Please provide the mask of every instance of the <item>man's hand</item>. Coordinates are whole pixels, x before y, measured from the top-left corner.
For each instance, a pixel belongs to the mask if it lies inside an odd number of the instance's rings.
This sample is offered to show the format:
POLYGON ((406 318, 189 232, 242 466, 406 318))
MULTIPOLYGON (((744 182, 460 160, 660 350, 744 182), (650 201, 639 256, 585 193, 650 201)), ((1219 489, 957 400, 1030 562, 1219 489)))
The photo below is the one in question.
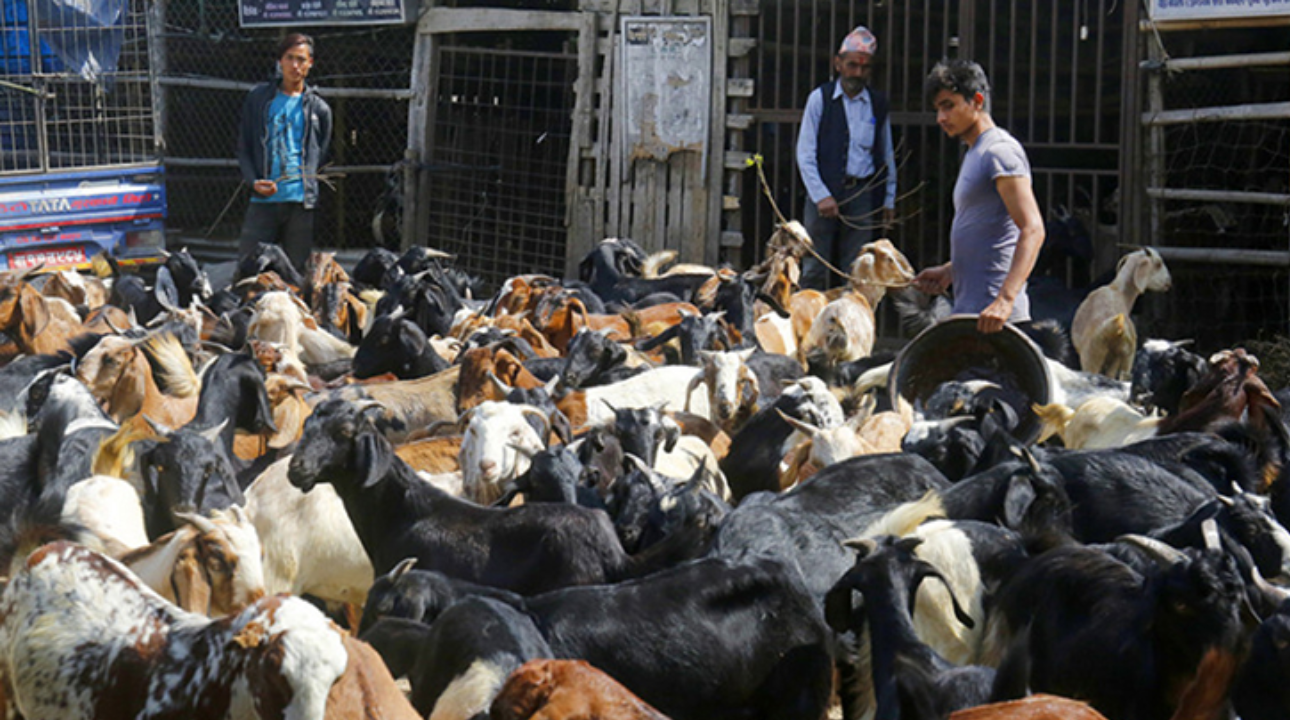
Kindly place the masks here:
POLYGON ((1000 331, 1005 323, 1011 315, 1014 303, 999 295, 978 317, 977 329, 980 333, 992 333, 1000 331))
POLYGON ((253 190, 262 197, 270 197, 276 193, 276 182, 269 180, 256 180, 253 184, 253 190))
POLYGON ((889 231, 894 227, 896 219, 896 213, 894 208, 884 208, 882 218, 883 228, 889 231))
POLYGON ((943 294, 952 282, 952 269, 950 263, 924 269, 911 281, 914 287, 925 294, 934 295, 943 294))
POLYGON ((839 209, 836 200, 831 196, 823 199, 817 203, 819 215, 824 218, 835 218, 839 217, 839 209))

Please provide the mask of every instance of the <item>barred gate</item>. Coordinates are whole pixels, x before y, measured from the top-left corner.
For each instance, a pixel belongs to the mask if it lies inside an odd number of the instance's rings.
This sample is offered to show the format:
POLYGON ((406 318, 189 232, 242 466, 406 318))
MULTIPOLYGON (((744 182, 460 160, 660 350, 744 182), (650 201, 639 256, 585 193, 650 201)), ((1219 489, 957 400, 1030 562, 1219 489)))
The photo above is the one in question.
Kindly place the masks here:
POLYGON ((1206 22, 1151 22, 1144 17, 1138 35, 1142 94, 1137 99, 1137 184, 1146 190, 1137 200, 1136 227, 1144 241, 1157 245, 1170 266, 1175 285, 1159 302, 1158 324, 1165 337, 1196 339, 1199 348, 1210 350, 1290 333, 1290 80, 1290 17, 1206 22))
MULTIPOLYGON (((241 106, 247 92, 256 83, 270 79, 276 67, 276 44, 289 29, 239 28, 236 0, 168 0, 154 3, 161 41, 154 65, 157 72, 169 200, 168 226, 176 243, 200 243, 207 254, 223 256, 233 253, 250 192, 241 180, 234 151, 241 106)), ((316 60, 309 79, 333 109, 334 125, 329 166, 325 167, 315 231, 315 243, 330 248, 368 248, 380 242, 395 249, 399 248, 402 207, 400 174, 407 141, 409 86, 415 28, 410 26, 366 26, 306 28, 316 40, 316 60)))

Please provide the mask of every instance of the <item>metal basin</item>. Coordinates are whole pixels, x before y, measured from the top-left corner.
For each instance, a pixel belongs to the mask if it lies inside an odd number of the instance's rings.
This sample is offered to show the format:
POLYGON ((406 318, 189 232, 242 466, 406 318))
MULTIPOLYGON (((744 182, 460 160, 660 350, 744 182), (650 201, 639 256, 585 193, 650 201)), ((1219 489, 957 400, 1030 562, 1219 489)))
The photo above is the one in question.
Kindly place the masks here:
POLYGON ((1010 323, 997 333, 983 334, 976 330, 976 315, 953 315, 920 333, 902 349, 893 363, 888 382, 888 389, 894 405, 898 395, 913 403, 926 401, 940 384, 949 381, 990 380, 1005 388, 1004 395, 1017 412, 1019 424, 1014 434, 1019 441, 1030 444, 1037 440, 1042 429, 1041 422, 1031 409, 1032 404, 1048 404, 1054 382, 1042 352, 1032 340, 1010 323))

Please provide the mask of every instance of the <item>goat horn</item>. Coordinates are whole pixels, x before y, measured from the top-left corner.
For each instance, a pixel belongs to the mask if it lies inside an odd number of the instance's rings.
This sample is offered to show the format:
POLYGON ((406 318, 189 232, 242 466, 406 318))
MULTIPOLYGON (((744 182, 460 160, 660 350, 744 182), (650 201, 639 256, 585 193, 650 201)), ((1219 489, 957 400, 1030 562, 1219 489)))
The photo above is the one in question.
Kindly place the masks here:
POLYGON ((123 335, 126 331, 116 326, 112 321, 110 312, 104 312, 102 316, 105 322, 114 333, 118 335, 123 335))
POLYGON ((531 461, 537 453, 530 448, 514 443, 508 443, 508 446, 531 461))
POLYGON ((1216 520, 1212 517, 1202 520, 1201 527, 1205 548, 1212 550, 1217 550, 1221 549, 1221 541, 1216 520))
POLYGON ((226 418, 216 426, 199 431, 200 435, 212 443, 217 443, 224 428, 228 425, 229 419, 226 418))
POLYGON ((776 413, 788 424, 797 430, 811 437, 815 437, 820 431, 820 429, 810 424, 788 415, 778 408, 775 408, 776 413))
POLYGON ((877 542, 871 538, 860 537, 843 540, 841 544, 845 547, 856 550, 863 550, 867 554, 877 548, 877 542))
POLYGON ((418 563, 418 557, 409 557, 399 562, 389 573, 391 579, 396 579, 406 574, 418 563))
POLYGON ((208 534, 216 531, 216 525, 212 520, 196 512, 192 513, 176 511, 171 512, 174 517, 196 527, 202 534, 208 534))
POLYGON ((504 396, 509 395, 513 388, 500 379, 492 370, 487 371, 487 376, 497 390, 499 390, 504 396))
POLYGON ((156 435, 163 437, 168 437, 172 430, 165 425, 154 420, 145 414, 142 417, 156 435))
POLYGON ((1117 540, 1137 547, 1162 566, 1168 566, 1185 560, 1185 555, 1177 549, 1160 540, 1137 534, 1127 534, 1117 538, 1117 540))

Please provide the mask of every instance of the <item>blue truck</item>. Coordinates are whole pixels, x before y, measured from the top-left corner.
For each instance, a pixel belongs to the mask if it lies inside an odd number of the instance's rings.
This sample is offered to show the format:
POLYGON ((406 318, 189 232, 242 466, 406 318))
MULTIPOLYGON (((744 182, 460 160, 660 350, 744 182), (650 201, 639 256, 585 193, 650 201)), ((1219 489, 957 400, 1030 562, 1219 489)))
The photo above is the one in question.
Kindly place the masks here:
POLYGON ((0 14, 0 269, 56 268, 87 268, 95 254, 108 251, 123 265, 148 265, 164 261, 166 196, 150 61, 155 34, 148 32, 148 0, 2 0, 4 13, 0 14))

